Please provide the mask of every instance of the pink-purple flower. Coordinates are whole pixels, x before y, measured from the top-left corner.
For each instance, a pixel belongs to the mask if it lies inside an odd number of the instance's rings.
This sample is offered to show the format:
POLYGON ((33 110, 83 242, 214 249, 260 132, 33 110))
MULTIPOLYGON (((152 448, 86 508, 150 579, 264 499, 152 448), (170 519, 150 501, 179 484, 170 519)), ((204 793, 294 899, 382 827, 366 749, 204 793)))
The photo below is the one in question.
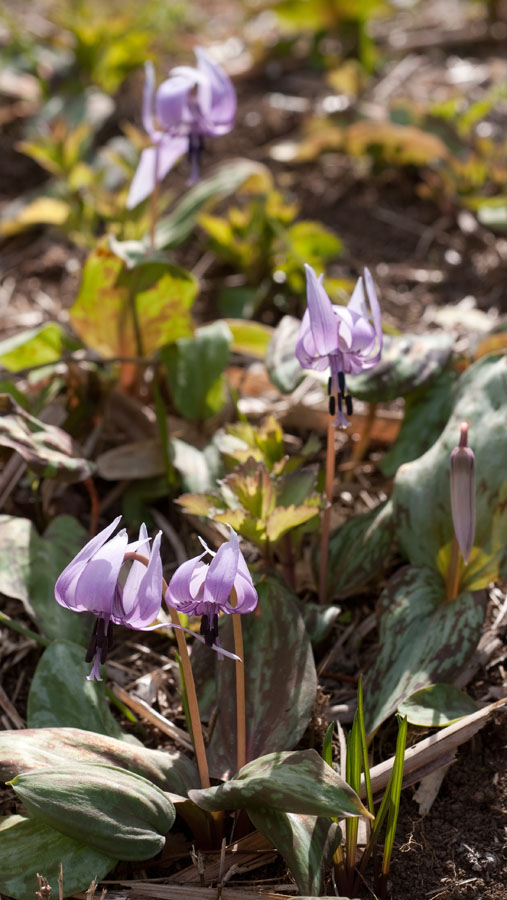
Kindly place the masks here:
POLYGON ((475 533, 475 457, 472 449, 468 447, 468 422, 461 422, 459 445, 451 451, 450 464, 450 485, 452 517, 455 535, 465 564, 467 564, 474 541, 475 533))
POLYGON ((94 662, 88 679, 101 680, 99 666, 105 662, 112 639, 111 622, 136 630, 146 630, 156 618, 160 610, 162 597, 162 565, 160 555, 161 532, 156 536, 150 551, 146 526, 142 525, 139 534, 139 540, 129 544, 125 528, 112 537, 121 517, 117 517, 113 522, 88 542, 61 574, 56 582, 55 597, 59 605, 76 612, 92 612, 97 618, 86 656, 86 662, 94 662), (136 552, 140 548, 149 561, 147 568, 139 561, 133 561, 123 587, 118 580, 126 552, 136 552))
POLYGON ((207 645, 218 647, 218 617, 220 612, 234 614, 249 613, 255 609, 258 599, 249 570, 239 546, 238 536, 231 527, 229 541, 222 544, 216 553, 210 550, 202 540, 204 552, 179 566, 170 581, 165 598, 167 603, 179 612, 202 617, 200 633, 207 645), (211 563, 206 563, 201 560, 208 554, 212 557, 211 563))
POLYGON ((225 135, 232 129, 236 110, 236 94, 231 81, 224 71, 214 62, 203 48, 196 48, 197 67, 183 66, 172 69, 169 78, 161 83, 155 92, 155 73, 152 63, 146 63, 142 113, 143 125, 153 145, 143 151, 127 199, 127 208, 133 208, 152 193, 157 183, 161 181, 180 157, 187 152, 191 167, 191 183, 199 178, 199 164, 205 137, 225 135))
POLYGON ((323 286, 323 275, 317 277, 312 267, 305 264, 307 284, 307 307, 302 321, 295 352, 298 360, 303 367, 323 371, 330 366, 331 374, 328 385, 330 415, 336 415, 335 424, 344 427, 349 424, 344 411, 344 406, 348 414, 352 414, 352 399, 346 388, 345 374, 358 374, 376 365, 380 359, 382 348, 382 332, 380 307, 371 275, 368 269, 364 269, 364 278, 359 277, 347 307, 333 305, 323 286))

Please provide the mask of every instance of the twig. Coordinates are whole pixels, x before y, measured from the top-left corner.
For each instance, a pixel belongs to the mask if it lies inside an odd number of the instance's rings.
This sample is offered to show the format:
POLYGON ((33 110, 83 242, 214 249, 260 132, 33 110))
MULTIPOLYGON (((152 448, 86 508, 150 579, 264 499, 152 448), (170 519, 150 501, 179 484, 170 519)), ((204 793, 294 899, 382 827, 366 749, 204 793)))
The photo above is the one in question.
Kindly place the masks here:
POLYGON ((162 732, 170 737, 186 750, 192 751, 193 747, 189 735, 161 714, 151 708, 148 703, 136 696, 129 693, 117 684, 112 685, 112 692, 118 699, 142 718, 154 725, 162 732))

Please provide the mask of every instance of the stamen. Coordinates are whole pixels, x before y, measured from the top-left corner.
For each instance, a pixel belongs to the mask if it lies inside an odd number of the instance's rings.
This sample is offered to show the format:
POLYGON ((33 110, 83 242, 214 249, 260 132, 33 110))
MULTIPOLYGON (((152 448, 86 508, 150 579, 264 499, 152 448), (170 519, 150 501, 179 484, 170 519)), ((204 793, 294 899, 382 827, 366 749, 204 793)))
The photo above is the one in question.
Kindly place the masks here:
POLYGON ((345 395, 346 390, 345 381, 345 376, 343 371, 338 371, 337 376, 338 376, 338 380, 339 392, 343 395, 345 395))
POLYGON ((334 417, 336 409, 336 404, 335 397, 330 395, 329 400, 329 414, 334 417))
POLYGON ((332 389, 333 379, 331 375, 328 379, 328 384, 327 391, 328 395, 331 395, 332 391, 332 389))
POLYGON ((350 394, 346 394, 344 400, 345 398, 347 414, 352 416, 353 409, 352 398, 350 394))

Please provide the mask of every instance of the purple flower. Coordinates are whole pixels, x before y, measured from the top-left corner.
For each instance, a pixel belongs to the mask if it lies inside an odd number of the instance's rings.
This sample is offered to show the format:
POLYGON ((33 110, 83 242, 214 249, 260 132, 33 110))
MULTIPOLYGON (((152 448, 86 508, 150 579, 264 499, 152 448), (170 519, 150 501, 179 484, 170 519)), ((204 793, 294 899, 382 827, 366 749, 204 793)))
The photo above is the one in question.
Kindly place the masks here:
POLYGON ((155 538, 150 552, 146 527, 141 525, 138 541, 129 544, 125 528, 109 540, 120 520, 121 515, 91 540, 85 546, 59 576, 55 588, 55 596, 58 603, 65 608, 78 612, 91 611, 97 618, 86 656, 86 662, 94 662, 88 679, 100 679, 99 664, 104 663, 111 645, 112 632, 110 622, 138 630, 145 630, 154 620, 160 611, 162 595, 162 565, 160 555, 161 531, 155 538), (136 551, 141 545, 150 562, 147 567, 137 560, 132 563, 123 588, 118 580, 126 552, 136 551))
POLYGON ((359 277, 347 307, 333 305, 322 285, 323 275, 317 277, 312 267, 305 264, 307 283, 307 308, 302 321, 295 352, 298 360, 303 367, 322 371, 330 366, 331 374, 328 386, 330 415, 337 415, 335 424, 345 428, 349 423, 343 411, 344 404, 348 414, 352 414, 352 400, 346 389, 345 374, 357 374, 376 365, 380 359, 382 347, 381 313, 372 278, 368 269, 364 269, 364 279, 359 277), (369 313, 366 304, 367 299, 370 307, 369 313))
POLYGON ((191 182, 197 181, 199 176, 199 163, 205 137, 227 134, 232 128, 236 110, 236 95, 230 79, 220 67, 213 62, 204 49, 196 47, 197 67, 183 66, 172 69, 169 78, 162 83, 155 93, 155 73, 152 63, 146 63, 142 115, 144 127, 154 145, 143 151, 127 199, 127 208, 132 209, 153 192, 157 183, 161 181, 180 157, 187 152, 191 165, 191 182))
POLYGON ((222 544, 215 554, 201 541, 205 549, 201 555, 191 559, 179 566, 170 581, 165 599, 168 604, 180 612, 202 617, 200 633, 204 638, 206 644, 218 647, 218 616, 220 611, 227 613, 249 613, 256 607, 258 599, 246 562, 239 548, 238 536, 231 527, 230 541, 222 544), (202 562, 203 557, 208 554, 213 557, 211 564, 202 562))
POLYGON ((474 452, 468 446, 468 422, 462 422, 460 428, 460 438, 459 445, 451 452, 450 463, 450 485, 452 517, 455 535, 464 561, 466 566, 473 546, 475 531, 475 480, 474 476, 475 462, 474 452))

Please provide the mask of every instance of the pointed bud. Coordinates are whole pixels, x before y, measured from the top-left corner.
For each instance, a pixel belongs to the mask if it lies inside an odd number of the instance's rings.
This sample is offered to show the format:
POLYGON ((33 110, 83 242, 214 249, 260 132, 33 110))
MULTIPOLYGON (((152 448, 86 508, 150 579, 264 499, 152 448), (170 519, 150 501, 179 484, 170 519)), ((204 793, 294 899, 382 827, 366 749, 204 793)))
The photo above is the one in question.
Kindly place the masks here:
POLYGON ((475 532, 475 482, 474 477, 475 459, 473 451, 468 447, 468 422, 462 422, 460 428, 460 438, 459 445, 451 452, 450 481, 451 503, 452 516, 455 535, 465 564, 467 564, 474 540, 475 532))

